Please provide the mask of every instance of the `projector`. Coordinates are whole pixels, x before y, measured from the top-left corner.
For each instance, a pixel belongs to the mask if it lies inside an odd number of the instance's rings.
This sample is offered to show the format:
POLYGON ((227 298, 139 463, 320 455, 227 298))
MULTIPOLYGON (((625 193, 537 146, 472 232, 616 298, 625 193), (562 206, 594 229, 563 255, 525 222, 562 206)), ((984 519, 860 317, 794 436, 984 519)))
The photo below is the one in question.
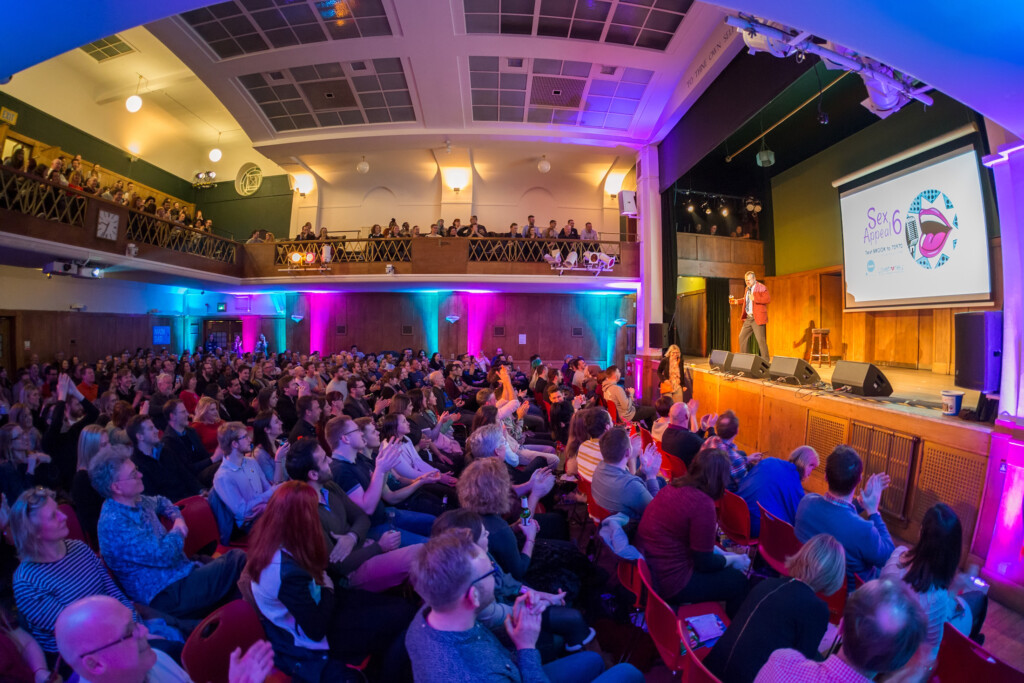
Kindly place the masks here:
POLYGON ((74 263, 62 261, 54 261, 43 266, 43 273, 49 275, 56 275, 77 276, 79 272, 79 267, 74 263))

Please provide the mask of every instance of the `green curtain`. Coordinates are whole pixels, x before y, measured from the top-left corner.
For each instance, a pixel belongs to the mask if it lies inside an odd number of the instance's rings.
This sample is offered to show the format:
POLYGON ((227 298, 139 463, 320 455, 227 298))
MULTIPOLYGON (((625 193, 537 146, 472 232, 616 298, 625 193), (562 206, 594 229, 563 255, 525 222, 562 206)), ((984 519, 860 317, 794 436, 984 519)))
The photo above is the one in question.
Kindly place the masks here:
POLYGON ((719 349, 728 351, 731 347, 731 331, 729 293, 729 280, 725 278, 706 278, 707 347, 709 351, 719 349))

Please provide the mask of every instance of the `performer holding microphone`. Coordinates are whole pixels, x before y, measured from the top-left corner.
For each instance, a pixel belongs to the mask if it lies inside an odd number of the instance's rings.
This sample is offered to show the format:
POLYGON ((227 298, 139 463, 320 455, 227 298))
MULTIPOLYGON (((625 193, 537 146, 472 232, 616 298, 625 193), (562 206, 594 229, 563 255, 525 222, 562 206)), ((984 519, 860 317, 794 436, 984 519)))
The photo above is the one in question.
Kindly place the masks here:
POLYGON ((747 271, 745 275, 746 288, 744 296, 741 300, 730 295, 729 300, 731 305, 742 304, 744 308, 742 318, 743 322, 739 335, 739 353, 746 353, 751 334, 753 334, 758 347, 758 355, 769 361, 769 353, 766 335, 766 327, 768 320, 767 306, 770 301, 770 295, 766 286, 758 282, 754 271, 747 271))

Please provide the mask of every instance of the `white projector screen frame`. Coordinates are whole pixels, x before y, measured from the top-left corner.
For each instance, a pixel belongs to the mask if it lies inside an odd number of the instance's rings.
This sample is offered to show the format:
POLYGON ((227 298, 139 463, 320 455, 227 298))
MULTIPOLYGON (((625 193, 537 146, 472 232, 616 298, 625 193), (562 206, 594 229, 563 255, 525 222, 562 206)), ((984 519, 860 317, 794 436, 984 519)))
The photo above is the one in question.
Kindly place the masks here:
POLYGON ((884 175, 862 182, 855 181, 839 188, 844 262, 844 310, 859 311, 968 306, 991 304, 992 296, 990 256, 984 185, 976 147, 961 140, 928 153, 926 158, 907 167, 878 171, 884 175), (927 226, 922 240, 921 223, 927 226), (921 221, 922 210, 928 217, 921 221))

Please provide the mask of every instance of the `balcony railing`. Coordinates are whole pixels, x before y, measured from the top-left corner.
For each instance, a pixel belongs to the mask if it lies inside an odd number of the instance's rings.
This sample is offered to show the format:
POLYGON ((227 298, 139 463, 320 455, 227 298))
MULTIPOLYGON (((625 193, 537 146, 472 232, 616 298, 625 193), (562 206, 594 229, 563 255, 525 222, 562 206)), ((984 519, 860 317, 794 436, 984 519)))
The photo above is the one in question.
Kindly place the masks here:
POLYGON ((0 167, 0 181, 2 181, 2 194, 0 194, 0 208, 51 221, 79 227, 84 225, 88 195, 69 189, 34 176, 27 175, 6 167, 0 167))
POLYGON ((151 214, 128 210, 127 239, 183 253, 190 254, 231 264, 236 263, 238 243, 204 231, 199 231, 162 220, 151 214))
POLYGON ((467 249, 467 261, 478 263, 548 263, 553 270, 593 270, 597 269, 610 270, 620 253, 620 242, 600 241, 493 237, 440 238, 415 237, 411 238, 337 239, 275 242, 275 265, 294 268, 327 267, 331 264, 354 263, 410 263, 417 244, 426 247, 447 244, 464 245, 467 249))

